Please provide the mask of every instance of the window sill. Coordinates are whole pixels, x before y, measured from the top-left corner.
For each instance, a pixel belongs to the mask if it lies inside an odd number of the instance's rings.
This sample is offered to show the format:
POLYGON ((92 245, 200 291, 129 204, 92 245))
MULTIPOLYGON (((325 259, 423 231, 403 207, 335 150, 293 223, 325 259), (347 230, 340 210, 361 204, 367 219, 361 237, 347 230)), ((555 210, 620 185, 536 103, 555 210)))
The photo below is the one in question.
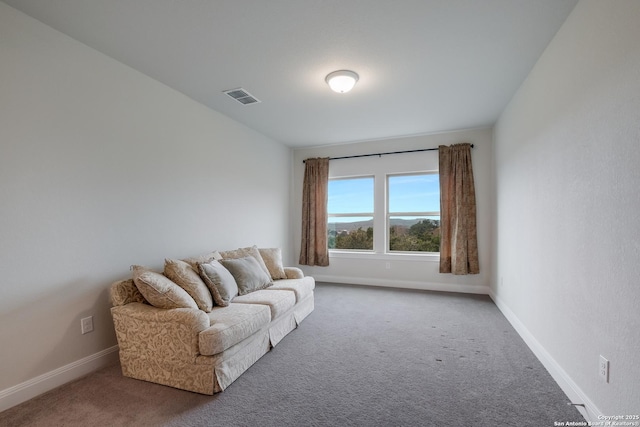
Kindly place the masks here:
POLYGON ((329 258, 359 259, 378 260, 385 260, 389 261, 392 260, 428 262, 439 262, 440 258, 439 253, 412 254, 410 253, 379 253, 371 251, 351 251, 329 250, 329 258))

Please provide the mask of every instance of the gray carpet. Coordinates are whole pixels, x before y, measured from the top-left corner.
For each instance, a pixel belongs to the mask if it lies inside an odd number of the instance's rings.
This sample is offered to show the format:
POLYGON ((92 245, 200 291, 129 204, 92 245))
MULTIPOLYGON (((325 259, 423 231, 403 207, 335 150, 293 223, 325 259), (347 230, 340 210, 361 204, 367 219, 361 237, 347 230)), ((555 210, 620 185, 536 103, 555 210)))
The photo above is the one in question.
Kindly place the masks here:
POLYGON ((223 392, 214 396, 205 396, 122 377, 118 366, 109 367, 13 408, 0 413, 0 425, 5 426, 485 426, 553 426, 555 421, 585 421, 576 409, 567 405, 568 399, 487 296, 469 295, 325 284, 318 284, 316 291, 316 309, 302 324, 223 392))

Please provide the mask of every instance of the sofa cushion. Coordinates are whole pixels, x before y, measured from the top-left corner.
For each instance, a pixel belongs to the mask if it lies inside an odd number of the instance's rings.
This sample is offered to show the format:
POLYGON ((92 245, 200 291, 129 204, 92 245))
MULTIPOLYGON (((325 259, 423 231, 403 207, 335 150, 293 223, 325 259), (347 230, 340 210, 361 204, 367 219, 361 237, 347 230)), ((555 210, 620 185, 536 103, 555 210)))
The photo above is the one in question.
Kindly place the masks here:
POLYGON ((243 258, 233 259, 223 259, 219 262, 233 275, 238 287, 238 295, 244 295, 267 287, 272 285, 270 276, 262 270, 255 258, 248 256, 243 258))
POLYGON ((273 280, 286 279, 287 277, 283 265, 281 250, 280 248, 260 248, 259 252, 268 270, 270 275, 273 280))
POLYGON ((273 285, 266 290, 289 290, 294 292, 296 297, 296 301, 299 302, 306 298, 313 293, 315 286, 315 282, 312 277, 309 276, 301 279, 287 279, 275 281, 273 285))
POLYGON ((149 303, 158 308, 168 309, 177 308, 191 308, 198 309, 197 305, 191 296, 183 289, 162 274, 147 269, 141 266, 133 266, 133 281, 140 292, 149 303))
POLYGON ((197 271, 192 268, 189 264, 181 260, 165 259, 164 271, 164 275, 181 287, 192 297, 200 309, 206 312, 210 312, 213 306, 213 301, 211 293, 197 271))
POLYGON ((211 326, 205 330, 199 333, 199 350, 202 355, 214 355, 222 352, 255 333, 270 322, 270 312, 267 306, 262 305, 240 304, 231 304, 227 307, 214 307, 212 311, 206 314, 210 317, 211 326))
POLYGON ((268 306, 271 312, 271 320, 275 320, 295 305, 296 299, 294 292, 287 290, 261 290, 242 296, 236 297, 230 306, 237 304, 256 304, 268 306))
POLYGON ((187 258, 183 260, 189 264, 194 270, 198 271, 198 264, 208 262, 214 259, 219 260, 223 258, 218 251, 213 251, 204 255, 187 258))
POLYGON ((224 259, 235 259, 250 256, 256 259, 261 268, 266 274, 270 276, 269 270, 268 269, 256 245, 255 246, 226 251, 222 251, 218 254, 224 259))
POLYGON ((230 301, 238 294, 238 286, 236 281, 232 274, 217 260, 211 260, 210 262, 199 264, 198 268, 200 273, 211 293, 215 302, 219 306, 224 307, 228 306, 230 301))

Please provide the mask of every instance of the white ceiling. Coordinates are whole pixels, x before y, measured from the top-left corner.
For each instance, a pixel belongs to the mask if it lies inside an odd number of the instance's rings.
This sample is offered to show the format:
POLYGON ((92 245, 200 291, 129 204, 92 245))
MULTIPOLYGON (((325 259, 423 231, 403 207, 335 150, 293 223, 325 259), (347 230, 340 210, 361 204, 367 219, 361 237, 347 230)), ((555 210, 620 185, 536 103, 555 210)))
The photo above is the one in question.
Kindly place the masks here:
POLYGON ((578 0, 134 0, 4 0, 7 4, 226 115, 291 147, 323 145, 487 126, 494 123, 578 0), (331 92, 324 80, 327 73, 340 69, 355 70, 361 77, 353 91, 343 95, 331 92), (223 94, 222 90, 242 87, 263 102, 244 106, 223 94))

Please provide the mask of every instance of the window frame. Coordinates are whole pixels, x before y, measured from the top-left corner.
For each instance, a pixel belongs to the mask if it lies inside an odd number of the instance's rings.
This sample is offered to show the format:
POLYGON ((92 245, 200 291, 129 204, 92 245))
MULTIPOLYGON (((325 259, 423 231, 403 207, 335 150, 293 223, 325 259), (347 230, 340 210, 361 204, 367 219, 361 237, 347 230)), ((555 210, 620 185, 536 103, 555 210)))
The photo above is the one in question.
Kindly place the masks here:
MULTIPOLYGON (((375 196, 376 190, 376 176, 373 174, 365 174, 361 175, 346 176, 334 177, 330 177, 328 181, 351 180, 371 178, 373 182, 372 202, 373 210, 372 212, 344 213, 330 213, 327 205, 327 234, 329 233, 329 228, 330 218, 346 218, 351 217, 356 218, 371 217, 374 240, 372 247, 372 249, 358 249, 336 248, 328 248, 329 254, 342 252, 347 253, 355 253, 359 252, 364 253, 375 253, 375 240, 376 230, 375 226, 376 210, 375 196)), ((329 240, 329 236, 327 235, 327 243, 329 240)))
MULTIPOLYGON (((439 160, 437 151, 415 152, 417 153, 383 156, 368 159, 356 158, 344 158, 330 162, 329 179, 350 178, 373 176, 375 181, 374 198, 374 222, 373 251, 329 249, 329 258, 335 260, 339 266, 344 263, 365 261, 380 261, 374 268, 387 269, 402 268, 402 263, 423 262, 438 264, 440 260, 440 252, 389 252, 386 248, 386 212, 387 208, 386 183, 387 174, 438 173, 439 160)), ((339 156, 353 154, 348 150, 334 150, 325 154, 339 156)), ((415 147, 403 144, 402 148, 409 149, 415 147)))
POLYGON ((441 217, 440 210, 436 211, 390 211, 390 200, 391 194, 390 178, 394 177, 413 176, 419 176, 438 175, 440 171, 418 171, 414 172, 397 172, 385 174, 385 193, 386 197, 385 204, 384 254, 389 254, 427 256, 432 256, 436 255, 439 257, 440 252, 424 251, 400 251, 391 249, 391 217, 432 217, 437 216, 439 222, 441 217))

